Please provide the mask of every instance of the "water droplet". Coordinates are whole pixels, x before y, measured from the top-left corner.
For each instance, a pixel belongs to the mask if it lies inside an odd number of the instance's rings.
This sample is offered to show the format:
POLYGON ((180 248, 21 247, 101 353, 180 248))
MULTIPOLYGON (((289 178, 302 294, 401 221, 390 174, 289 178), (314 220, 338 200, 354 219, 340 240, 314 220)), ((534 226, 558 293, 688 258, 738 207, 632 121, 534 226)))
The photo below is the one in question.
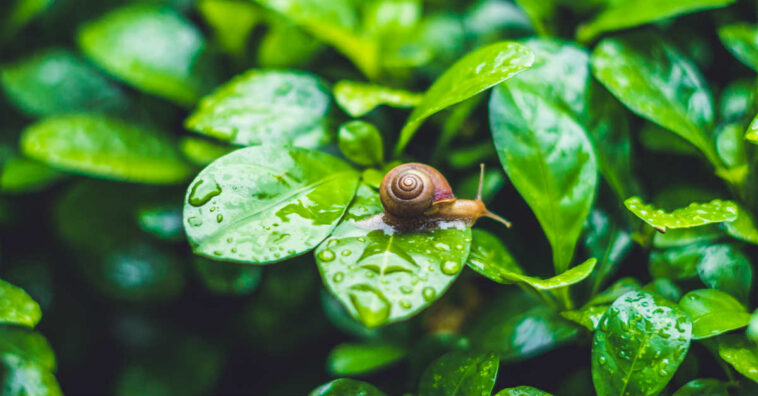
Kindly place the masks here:
POLYGON ((222 256, 223 254, 223 252, 221 251, 217 251, 219 250, 213 252, 213 254, 217 256, 222 256))
POLYGON ((454 275, 458 273, 460 271, 461 267, 459 263, 454 261, 447 261, 443 263, 441 268, 443 273, 447 275, 454 275))
POLYGON ((196 227, 201 226, 203 223, 201 218, 192 216, 194 217, 192 217, 188 218, 188 222, 190 226, 196 227))
POLYGON ((226 240, 227 243, 231 243, 233 242, 233 238, 232 237, 228 237, 226 240))
POLYGON ((428 302, 429 302, 433 301, 436 295, 436 291, 431 287, 424 287, 422 291, 422 295, 424 299, 428 302))
POLYGON ((607 360, 608 359, 604 356, 600 356, 598 360, 598 361, 601 366, 606 364, 607 360))
POLYGON ((217 222, 220 223, 223 221, 223 216, 222 214, 218 214, 216 217, 217 222))
POLYGON ((352 253, 352 251, 348 249, 344 249, 340 254, 345 257, 350 256, 352 253))
POLYGON ((410 302, 406 300, 400 300, 399 304, 402 308, 407 309, 411 308, 411 306, 412 306, 410 302))
POLYGON ((357 240, 359 242, 364 242, 366 241, 365 237, 358 237, 357 240))
POLYGON ((198 207, 202 206, 212 199, 214 197, 220 194, 222 191, 219 185, 213 180, 207 182, 203 179, 199 179, 191 188, 190 194, 188 201, 192 206, 198 207))
POLYGON ((390 314, 391 305, 385 296, 379 290, 367 285, 357 285, 352 287, 349 296, 351 302, 356 311, 361 322, 368 327, 374 327, 385 323, 390 314))
POLYGON ((344 275, 342 272, 338 272, 333 275, 332 279, 335 283, 339 283, 344 279, 344 275))
POLYGON ((406 285, 400 286, 400 291, 404 294, 409 294, 413 292, 413 287, 406 285))
POLYGON ((334 252, 328 249, 327 249, 320 251, 317 255, 318 259, 323 262, 329 262, 334 260, 335 256, 334 252))
POLYGON ((234 248, 231 248, 231 252, 233 253, 237 253, 238 249, 236 247, 232 247, 234 248))

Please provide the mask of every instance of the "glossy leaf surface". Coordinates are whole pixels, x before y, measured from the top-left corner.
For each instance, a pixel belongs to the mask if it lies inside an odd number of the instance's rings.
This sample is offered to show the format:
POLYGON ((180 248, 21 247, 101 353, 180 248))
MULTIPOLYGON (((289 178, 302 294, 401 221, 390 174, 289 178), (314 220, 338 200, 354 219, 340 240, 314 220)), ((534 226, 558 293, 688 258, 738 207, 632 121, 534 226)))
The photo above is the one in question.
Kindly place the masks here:
POLYGON ((390 227, 376 228, 367 223, 373 216, 382 212, 379 194, 366 185, 362 185, 341 224, 316 250, 315 257, 325 285, 340 301, 352 316, 369 328, 405 319, 416 314, 441 296, 457 277, 464 265, 471 245, 471 230, 462 223, 452 222, 447 228, 426 232, 394 232, 390 227))
POLYGON ((373 84, 354 81, 343 80, 338 82, 334 86, 333 91, 336 101, 342 109, 352 117, 360 117, 370 112, 379 105, 387 105, 401 108, 414 107, 420 103, 423 95, 400 89, 394 89, 389 87, 373 84))
POLYGON ((594 332, 603 316, 608 309, 608 305, 589 305, 577 310, 565 311, 561 312, 561 316, 583 326, 589 330, 594 332))
POLYGON ((30 327, 34 328, 41 318, 42 314, 40 307, 24 290, 3 280, 0 280, 0 323, 13 324, 30 327))
POLYGON ((371 372, 393 364, 405 357, 406 353, 405 349, 395 345, 383 343, 365 344, 353 344, 343 343, 332 349, 327 358, 327 370, 331 375, 338 376, 353 376, 371 372))
POLYGON ((85 55, 114 76, 135 87, 185 106, 191 105, 204 93, 215 79, 205 48, 205 40, 198 29, 178 13, 170 9, 146 5, 137 4, 115 10, 82 27, 77 37, 78 43, 85 55))
POLYGON ((276 262, 309 251, 327 237, 344 213, 355 192, 359 175, 347 164, 331 155, 303 149, 259 146, 238 150, 218 159, 202 171, 189 186, 185 199, 184 212, 184 225, 190 243, 195 253, 213 259, 262 264, 276 262))
POLYGON ((692 339, 699 339, 711 337, 746 326, 750 323, 751 316, 742 305, 735 298, 724 292, 711 289, 698 289, 690 292, 683 296, 679 304, 682 310, 688 314, 692 320, 692 339))
POLYGON ((645 292, 633 291, 618 298, 604 315, 595 333, 592 348, 592 377, 598 395, 623 395, 628 393, 638 395, 656 395, 663 389, 672 377, 688 351, 692 334, 692 325, 687 315, 678 308, 661 298, 645 292))
POLYGON ((743 23, 737 23, 723 26, 719 28, 718 33, 721 40, 726 48, 741 62, 754 70, 758 71, 758 28, 754 25, 750 25, 743 23))
POLYGON ((746 133, 745 134, 745 139, 749 141, 754 144, 758 144, 758 116, 751 121, 751 122, 746 133))
POLYGON ((758 245, 758 227, 756 227, 755 221, 753 215, 742 207, 738 205, 736 221, 728 222, 723 224, 727 233, 732 236, 743 241, 758 245))
POLYGON ((199 105, 185 122, 187 128, 196 132, 239 145, 256 145, 268 143, 278 145, 294 145, 309 148, 316 148, 329 139, 325 131, 324 118, 330 107, 329 92, 318 78, 306 73, 298 72, 257 70, 253 69, 232 79, 218 88, 211 94, 203 98, 199 105))
POLYGON ((486 396, 491 394, 494 386, 499 366, 499 360, 496 354, 492 353, 481 354, 469 352, 462 352, 454 351, 446 354, 436 360, 426 369, 421 378, 418 392, 418 396, 451 395, 449 396, 466 395, 472 396, 477 395, 486 396))
POLYGON ((401 131, 395 150, 396 154, 401 152, 412 138, 416 131, 427 118, 445 108, 465 100, 516 75, 532 66, 534 59, 532 52, 525 46, 514 42, 499 42, 479 49, 464 56, 443 73, 426 92, 421 102, 412 112, 401 131))
POLYGON ((705 203, 692 203, 686 207, 667 212, 652 205, 644 203, 639 197, 631 197, 624 201, 624 205, 634 214, 660 232, 664 232, 668 229, 687 228, 700 226, 708 224, 734 221, 737 217, 737 205, 731 201, 715 200, 705 203))
POLYGON ((82 114, 80 115, 65 115, 49 118, 32 125, 25 130, 21 138, 21 148, 25 155, 61 170, 109 179, 156 184, 169 184, 183 181, 189 176, 190 168, 182 159, 170 139, 158 131, 127 123, 118 119, 103 116, 82 114))
POLYGON ((365 166, 374 165, 382 165, 384 158, 384 152, 382 138, 378 130, 374 125, 364 121, 356 120, 345 123, 339 128, 338 143, 341 151, 348 159, 357 164, 365 166))
POLYGON ((758 382, 758 347, 752 342, 747 340, 744 336, 738 335, 726 335, 718 338, 718 352, 719 356, 741 374, 745 376, 753 381, 758 382))

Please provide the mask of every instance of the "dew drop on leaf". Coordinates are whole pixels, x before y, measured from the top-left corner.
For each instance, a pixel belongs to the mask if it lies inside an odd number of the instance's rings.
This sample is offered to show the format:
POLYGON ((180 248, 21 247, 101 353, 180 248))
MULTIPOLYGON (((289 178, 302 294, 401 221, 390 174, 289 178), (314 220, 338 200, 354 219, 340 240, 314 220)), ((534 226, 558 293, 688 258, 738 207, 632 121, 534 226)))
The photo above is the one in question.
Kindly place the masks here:
POLYGON ((391 305, 385 296, 379 291, 368 285, 355 285, 352 289, 349 295, 351 301, 357 313, 360 320, 368 327, 373 327, 383 324, 389 317, 391 305))
POLYGON ((423 298, 427 301, 433 301, 436 295, 436 291, 431 287, 426 287, 422 290, 422 294, 423 298))
POLYGON ((219 195, 222 191, 220 186, 214 180, 207 183, 205 179, 199 179, 191 188, 190 194, 188 201, 192 206, 198 207, 202 206, 208 202, 214 197, 219 195))
POLYGON ((449 275, 453 275, 457 274, 460 270, 461 269, 461 265, 457 262, 453 261, 445 261, 442 265, 441 269, 444 274, 449 275))
POLYGON ((334 252, 328 249, 324 249, 318 253, 318 259, 323 262, 329 262, 334 260, 335 256, 334 252))

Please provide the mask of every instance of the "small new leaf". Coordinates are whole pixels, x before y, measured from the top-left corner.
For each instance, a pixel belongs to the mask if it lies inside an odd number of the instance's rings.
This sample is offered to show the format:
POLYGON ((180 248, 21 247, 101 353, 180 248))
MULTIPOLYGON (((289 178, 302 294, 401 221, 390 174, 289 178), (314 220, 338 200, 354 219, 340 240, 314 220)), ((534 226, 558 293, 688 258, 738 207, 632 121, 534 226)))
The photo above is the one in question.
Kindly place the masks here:
POLYGON ((730 222, 737 219, 737 206, 734 202, 721 200, 717 199, 707 203, 692 203, 686 207, 677 209, 671 212, 666 212, 649 204, 645 204, 640 197, 631 197, 624 201, 625 206, 638 217, 659 231, 665 233, 667 229, 687 228, 700 226, 713 223, 730 222))

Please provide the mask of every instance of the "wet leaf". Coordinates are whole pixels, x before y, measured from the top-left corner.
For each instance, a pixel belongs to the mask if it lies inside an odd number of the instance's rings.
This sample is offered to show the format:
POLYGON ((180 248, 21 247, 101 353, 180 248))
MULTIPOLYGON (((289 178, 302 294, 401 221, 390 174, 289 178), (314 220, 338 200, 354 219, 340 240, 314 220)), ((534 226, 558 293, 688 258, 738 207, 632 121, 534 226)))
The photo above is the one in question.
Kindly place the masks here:
POLYGON ((361 117, 380 105, 388 105, 393 107, 404 108, 413 107, 417 105, 421 102, 423 95, 400 89, 394 89, 389 87, 373 84, 354 81, 343 80, 338 82, 334 85, 333 91, 336 101, 342 109, 352 117, 361 117))
POLYGON ((758 39, 758 27, 744 23, 737 23, 721 26, 718 30, 718 34, 725 47, 741 62, 754 70, 758 71, 758 46, 756 43, 758 39))
POLYGON ((98 70, 81 59, 70 51, 59 49, 48 49, 30 57, 3 66, 0 70, 0 83, 7 96, 18 108, 33 116, 48 116, 57 114, 87 111, 115 113, 122 111, 131 104, 121 89, 103 76, 98 70))
POLYGON ((730 331, 747 326, 750 322, 751 316, 742 304, 727 293, 711 289, 699 289, 690 292, 683 296, 679 304, 682 310, 688 314, 692 320, 692 339, 698 339, 709 338, 730 331))
POLYGON ((24 290, 3 280, 0 280, 0 323, 8 324, 12 324, 34 328, 41 318, 42 315, 40 307, 24 290))
POLYGON ((421 377, 418 394, 420 396, 448 395, 452 396, 463 395, 471 396, 478 395, 486 396, 491 394, 494 387, 499 365, 499 361, 497 355, 493 353, 480 354, 471 352, 454 351, 446 354, 434 361, 425 371, 421 377))
POLYGON ((754 144, 758 144, 758 116, 756 116, 751 122, 746 133, 745 134, 744 138, 750 142, 754 144))
POLYGON ((17 357, 21 361, 35 365, 44 370, 52 372, 56 370, 56 361, 54 353, 49 343, 42 335, 27 328, 11 326, 0 326, 0 356, 12 356, 17 357))
POLYGON ((406 319, 418 313, 441 296, 457 277, 463 267, 471 245, 471 229, 459 222, 452 222, 445 227, 427 232, 395 232, 389 227, 378 228, 371 226, 373 217, 383 211, 378 193, 366 185, 362 185, 344 220, 324 242, 316 249, 315 256, 324 283, 330 292, 336 296, 352 316, 369 328, 406 319))
POLYGON ((314 76, 303 72, 273 71, 253 69, 232 79, 218 88, 211 94, 203 98, 198 106, 185 122, 187 128, 196 132, 238 145, 257 145, 261 144, 292 145, 310 148, 319 147, 329 140, 324 119, 330 107, 329 92, 320 80, 314 76))
POLYGON ((343 161, 324 153, 296 148, 279 148, 267 146, 257 146, 238 150, 220 158, 204 169, 188 187, 184 207, 184 224, 188 239, 196 254, 213 259, 258 264, 273 263, 307 252, 328 236, 344 213, 355 192, 359 174, 343 161))
POLYGON ((341 125, 339 129, 338 141, 340 149, 345 156, 351 161, 358 165, 367 166, 373 165, 378 166, 382 164, 384 159, 384 152, 382 138, 377 128, 372 124, 364 121, 354 120, 341 125))
POLYGON ((659 394, 670 380, 687 353, 692 335, 692 325, 688 317, 676 306, 657 296, 641 291, 632 291, 618 298, 602 318, 594 337, 592 349, 592 377, 598 396, 627 394, 646 395, 659 394))
POLYGON ((143 4, 136 4, 111 11, 98 19, 83 26, 79 31, 77 38, 78 43, 85 55, 114 76, 141 90, 164 98, 184 106, 190 106, 215 83, 214 69, 205 47, 205 40, 198 29, 178 13, 170 9, 143 4))
POLYGON ((576 34, 577 40, 585 42, 590 41, 602 33, 629 28, 663 20, 681 15, 709 9, 725 7, 731 4, 737 0, 670 0, 662 3, 655 0, 632 0, 619 2, 607 2, 607 6, 589 22, 579 26, 576 34))
POLYGON ((602 40, 596 47, 591 58, 593 74, 614 95, 632 111, 672 131, 698 148, 717 169, 722 167, 711 137, 711 131, 714 115, 713 99, 703 77, 691 61, 660 37, 651 33, 641 32, 602 40))
POLYGON ((347 378, 340 378, 327 383, 318 387, 311 392, 308 396, 340 396, 349 395, 372 396, 386 396, 384 393, 372 385, 368 383, 347 378))
POLYGON ((756 227, 753 215, 742 207, 738 205, 737 212, 737 219, 731 222, 723 223, 724 228, 728 234, 740 240, 754 244, 758 244, 758 228, 756 227))
POLYGON ((703 396, 707 395, 712 396, 729 396, 729 392, 727 388, 727 383, 711 378, 704 378, 702 379, 697 379, 690 381, 674 392, 673 396, 703 396))
POLYGON ((499 42, 479 49, 472 52, 460 59, 443 73, 426 92, 421 102, 412 112, 401 131, 395 150, 396 154, 401 152, 412 138, 416 131, 427 118, 443 109, 465 100, 516 75, 532 66, 535 57, 526 46, 513 42, 499 42))
POLYGON ((738 335, 726 335, 718 338, 718 352, 720 357, 728 363, 741 374, 753 381, 758 382, 758 347, 753 343, 747 340, 744 336, 738 335))
POLYGON ((182 159, 170 140, 160 132, 138 126, 113 118, 97 115, 65 115, 49 118, 32 125, 25 130, 21 138, 21 148, 25 155, 58 169, 108 179, 155 184, 168 184, 182 182, 189 176, 190 168, 182 159))
POLYGON ((336 346, 329 354, 327 358, 327 371, 334 376, 352 376, 359 375, 382 369, 395 363, 402 359, 406 356, 407 351, 403 348, 396 345, 385 343, 370 343, 364 344, 344 343, 336 346))
POLYGON ((499 391, 493 396, 552 396, 551 394, 530 386, 519 386, 512 388, 506 388, 499 391))
POLYGON ((608 305, 589 305, 577 310, 565 311, 561 312, 561 316, 576 323, 581 325, 590 331, 594 331, 597 327, 602 317, 608 309, 608 305))
POLYGON ((624 201, 625 206, 638 217, 660 232, 665 232, 669 229, 686 228, 695 227, 713 223, 730 222, 736 220, 737 216, 737 205, 731 201, 715 200, 705 203, 692 203, 686 207, 667 212, 652 205, 644 203, 639 197, 631 197, 624 201))

